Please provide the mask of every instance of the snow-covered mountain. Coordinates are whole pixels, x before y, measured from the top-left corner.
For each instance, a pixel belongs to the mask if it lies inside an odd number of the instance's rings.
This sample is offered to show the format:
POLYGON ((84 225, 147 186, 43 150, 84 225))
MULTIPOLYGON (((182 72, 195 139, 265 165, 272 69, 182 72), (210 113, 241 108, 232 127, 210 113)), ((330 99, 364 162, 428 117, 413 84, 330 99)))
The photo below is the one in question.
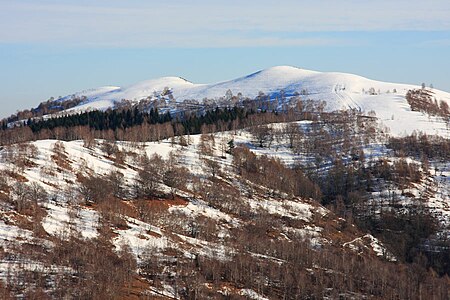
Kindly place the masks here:
MULTIPOLYGON (((210 84, 195 84, 178 77, 166 77, 145 81, 126 87, 103 87, 78 93, 63 98, 62 100, 78 97, 85 96, 88 100, 71 110, 106 109, 114 106, 114 103, 123 99, 137 101, 151 97, 157 97, 170 90, 173 97, 178 103, 194 99, 200 101, 205 98, 212 99, 218 99, 230 92, 234 95, 240 94, 244 97, 256 98, 261 92, 270 97, 281 99, 280 94, 284 94, 286 100, 297 94, 304 100, 323 100, 327 102, 326 110, 331 111, 342 109, 352 108, 368 112, 373 110, 380 119, 391 131, 392 135, 399 135, 408 134, 415 130, 422 131, 432 134, 449 135, 445 123, 436 118, 432 118, 420 112, 412 111, 405 97, 408 90, 422 88, 414 85, 390 83, 371 80, 357 75, 342 73, 326 73, 311 71, 289 66, 277 66, 229 81, 210 84)), ((432 89, 433 97, 438 101, 443 100, 450 104, 450 93, 438 90, 432 89)))

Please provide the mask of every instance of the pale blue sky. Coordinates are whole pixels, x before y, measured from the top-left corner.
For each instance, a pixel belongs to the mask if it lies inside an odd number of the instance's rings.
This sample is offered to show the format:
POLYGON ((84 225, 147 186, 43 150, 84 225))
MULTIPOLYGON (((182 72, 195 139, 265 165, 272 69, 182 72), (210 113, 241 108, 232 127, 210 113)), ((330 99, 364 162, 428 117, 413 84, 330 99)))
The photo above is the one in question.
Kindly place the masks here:
POLYGON ((307 1, 289 0, 229 1, 196 0, 186 1, 90 0, 0 0, 0 118, 21 109, 33 107, 52 96, 63 96, 80 90, 106 85, 124 86, 142 80, 164 76, 181 76, 195 83, 208 83, 230 79, 275 65, 291 65, 312 70, 348 72, 379 80, 419 84, 425 82, 450 92, 450 0, 422 1, 408 0, 392 1, 332 0, 307 1))

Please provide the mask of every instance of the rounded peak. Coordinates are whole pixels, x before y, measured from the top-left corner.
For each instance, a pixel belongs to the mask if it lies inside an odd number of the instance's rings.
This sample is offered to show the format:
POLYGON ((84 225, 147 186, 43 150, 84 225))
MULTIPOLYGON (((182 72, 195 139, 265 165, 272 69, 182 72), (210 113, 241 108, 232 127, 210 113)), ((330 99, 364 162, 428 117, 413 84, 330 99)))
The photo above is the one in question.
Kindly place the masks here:
POLYGON ((309 76, 320 74, 320 72, 313 71, 307 70, 292 66, 276 66, 267 68, 251 74, 242 78, 249 79, 261 77, 268 78, 274 78, 274 80, 278 80, 280 78, 303 78, 309 76))
POLYGON ((138 83, 128 87, 127 89, 132 88, 152 88, 156 90, 161 89, 165 87, 175 87, 190 86, 194 84, 190 82, 183 78, 174 76, 165 76, 167 77, 162 77, 154 79, 147 80, 139 82, 138 83))
POLYGON ((261 71, 268 72, 279 72, 294 71, 301 70, 300 68, 292 66, 286 65, 282 65, 278 66, 275 66, 267 68, 261 71))
POLYGON ((186 83, 192 83, 184 78, 177 76, 165 76, 156 79, 152 79, 152 80, 167 81, 177 82, 186 83))
POLYGON ((275 66, 262 70, 254 74, 261 74, 268 77, 273 77, 298 78, 302 78, 314 76, 319 76, 323 80, 341 80, 351 81, 370 80, 370 79, 357 75, 351 73, 333 72, 322 72, 304 69, 292 66, 275 66))
POLYGON ((276 66, 261 70, 261 71, 254 73, 255 74, 268 74, 276 76, 285 75, 311 75, 321 73, 319 72, 303 69, 297 67, 291 66, 283 65, 281 66, 276 66))

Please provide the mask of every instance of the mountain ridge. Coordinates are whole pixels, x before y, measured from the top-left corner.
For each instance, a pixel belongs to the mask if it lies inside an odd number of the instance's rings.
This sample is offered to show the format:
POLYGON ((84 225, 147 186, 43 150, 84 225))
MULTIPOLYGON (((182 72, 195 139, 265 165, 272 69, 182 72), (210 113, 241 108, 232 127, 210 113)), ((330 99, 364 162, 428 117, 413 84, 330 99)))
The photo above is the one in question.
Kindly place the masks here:
MULTIPOLYGON (((234 96, 240 99, 248 98, 253 99, 263 96, 272 101, 279 101, 279 107, 293 97, 298 97, 302 100, 326 101, 325 111, 332 111, 346 109, 355 109, 366 112, 374 111, 379 119, 390 129, 393 135, 398 135, 410 134, 414 131, 422 131, 427 133, 448 136, 448 130, 444 122, 438 118, 431 118, 421 112, 413 111, 405 98, 407 91, 422 88, 416 85, 384 82, 370 79, 361 76, 348 73, 312 71, 290 66, 276 66, 252 73, 235 79, 209 84, 192 83, 180 77, 169 76, 142 81, 127 87, 104 87, 74 94, 62 98, 67 99, 86 96, 87 100, 68 111, 83 111, 91 109, 104 110, 115 107, 116 103, 122 100, 128 100, 135 102, 142 100, 165 100, 169 110, 186 101, 195 101, 200 104, 204 99, 221 100, 234 96)), ((434 89, 428 89, 436 101, 444 101, 450 104, 450 93, 434 89)))

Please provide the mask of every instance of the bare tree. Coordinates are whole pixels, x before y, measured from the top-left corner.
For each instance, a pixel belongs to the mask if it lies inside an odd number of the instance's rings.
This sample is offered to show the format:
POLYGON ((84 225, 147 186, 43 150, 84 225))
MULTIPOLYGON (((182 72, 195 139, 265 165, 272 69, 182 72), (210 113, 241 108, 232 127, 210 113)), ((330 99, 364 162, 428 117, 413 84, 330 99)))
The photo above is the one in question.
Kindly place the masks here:
POLYGON ((171 194, 173 199, 175 196, 175 191, 178 189, 184 189, 187 183, 189 174, 189 170, 187 168, 179 166, 179 156, 176 152, 172 151, 169 155, 169 157, 166 163, 165 170, 163 176, 163 183, 171 188, 171 194))
POLYGON ((202 160, 203 164, 203 168, 205 171, 205 172, 209 173, 212 178, 215 178, 219 173, 221 169, 221 166, 219 162, 213 157, 204 157, 202 160))
POLYGON ((116 197, 120 199, 122 199, 126 197, 127 196, 126 187, 124 184, 124 174, 118 171, 116 171, 112 170, 106 177, 112 189, 112 194, 116 197))
POLYGON ((270 145, 273 139, 272 129, 270 126, 266 125, 260 125, 258 126, 254 126, 250 128, 249 129, 250 132, 256 140, 257 144, 258 143, 259 147, 266 147, 266 146, 270 147, 270 145))
POLYGON ((289 123, 284 126, 284 134, 285 134, 287 138, 289 143, 289 147, 292 149, 299 139, 303 136, 303 132, 302 131, 297 123, 289 123))
POLYGON ((84 177, 80 179, 79 190, 80 194, 84 197, 84 199, 88 204, 93 203, 99 203, 109 198, 112 194, 112 190, 110 182, 106 179, 101 176, 92 175, 88 177, 84 177))
POLYGON ((138 173, 138 182, 137 193, 138 197, 150 197, 156 195, 158 185, 162 182, 164 172, 165 168, 165 162, 163 158, 159 155, 155 153, 149 159, 147 155, 143 155, 140 159, 139 165, 140 169, 138 173))

